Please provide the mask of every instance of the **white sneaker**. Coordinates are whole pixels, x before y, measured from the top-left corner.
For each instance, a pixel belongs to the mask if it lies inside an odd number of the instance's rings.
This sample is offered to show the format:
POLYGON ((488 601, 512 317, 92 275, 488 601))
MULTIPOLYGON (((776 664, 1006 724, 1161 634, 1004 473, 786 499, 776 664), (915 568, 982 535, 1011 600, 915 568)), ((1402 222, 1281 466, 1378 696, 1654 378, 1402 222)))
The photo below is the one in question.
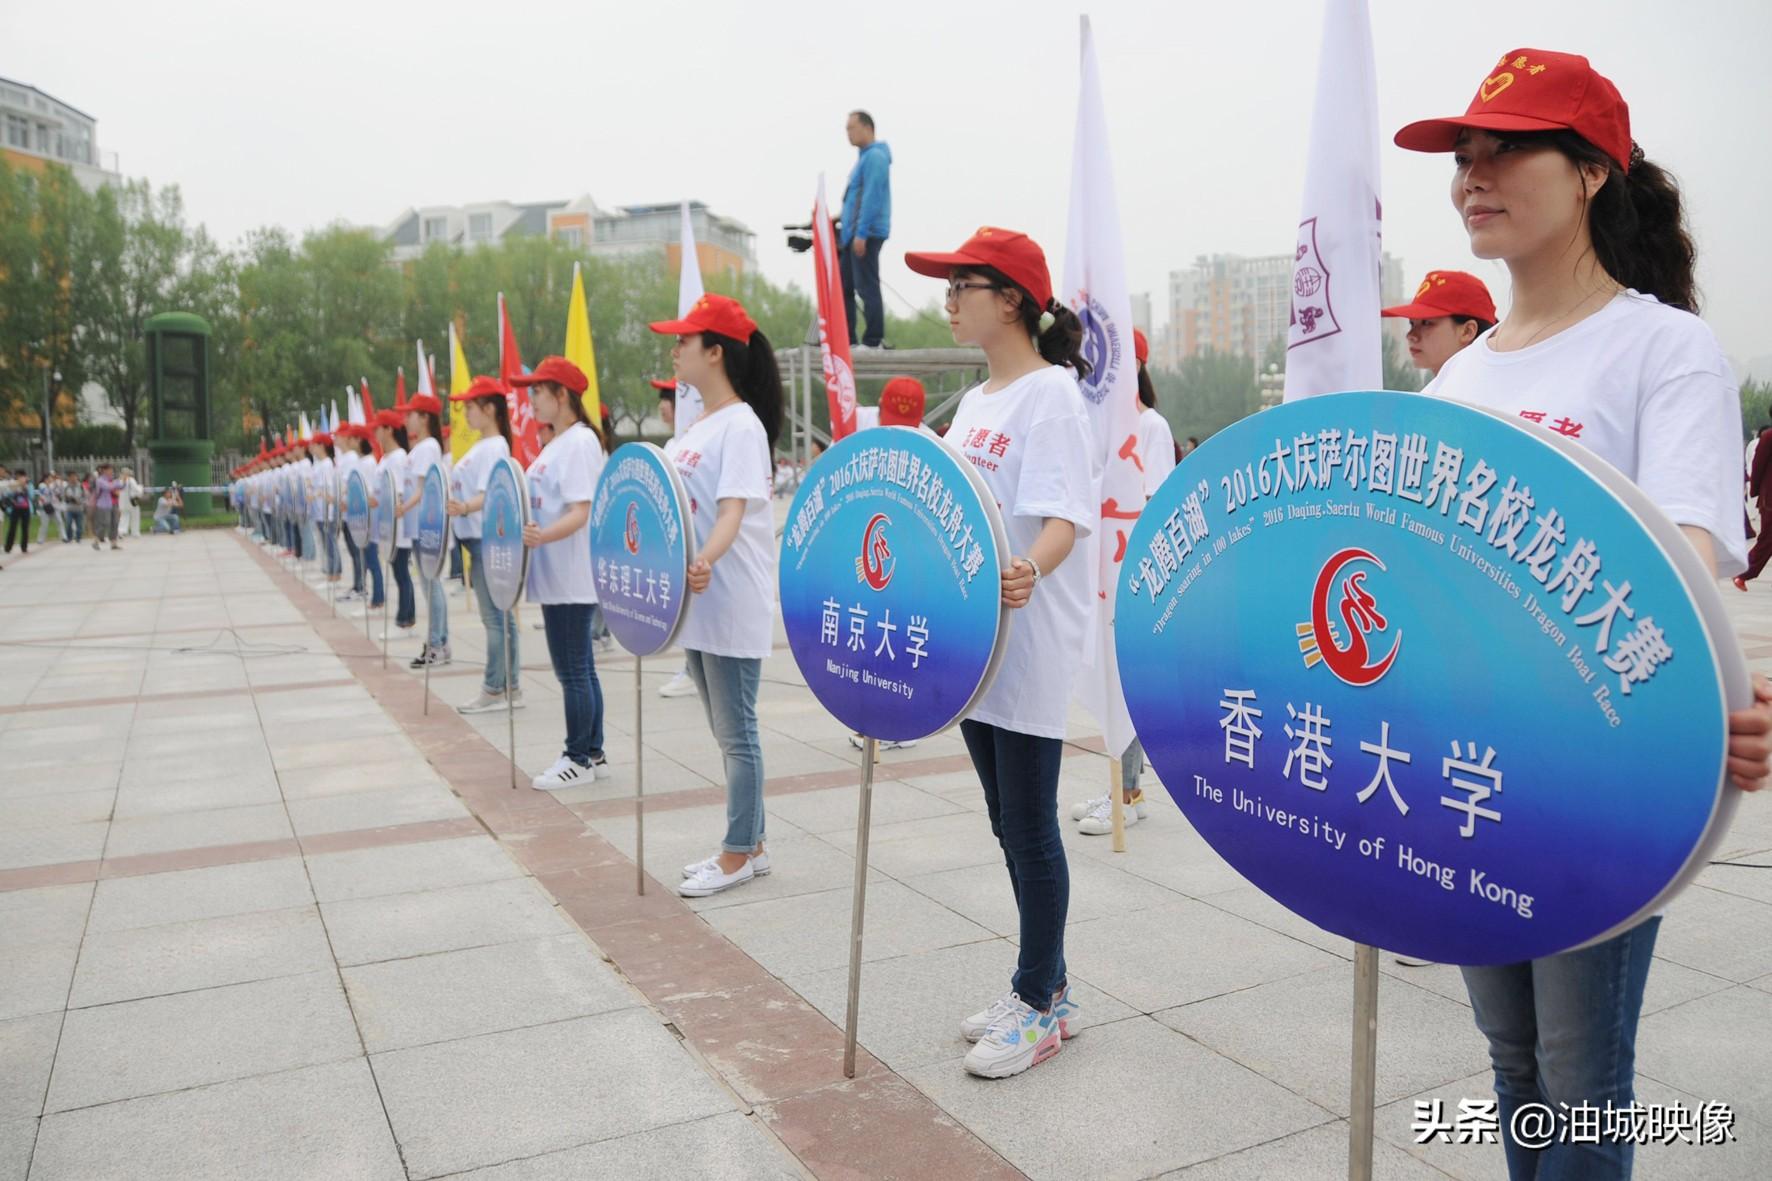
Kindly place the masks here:
POLYGON ((1018 1074, 1056 1055, 1062 1047, 1062 1035, 1058 1017, 1055 1012, 1040 1013, 1011 994, 1009 1009, 993 1022, 965 1056, 964 1065, 968 1073, 987 1078, 1003 1078, 1018 1074))
POLYGON ((588 786, 595 781, 596 775, 592 768, 578 765, 563 754, 547 771, 532 780, 532 787, 539 791, 560 791, 578 787, 588 786))
MULTIPOLYGON (((716 867, 720 856, 716 854, 701 861, 684 866, 681 874, 685 879, 692 878, 712 867, 716 867)), ((754 876, 765 876, 771 872, 772 866, 768 851, 751 855, 751 864, 754 876)))
POLYGON ((659 689, 659 696, 666 698, 678 698, 695 696, 697 692, 696 685, 685 669, 679 672, 659 689))
MULTIPOLYGON (((507 707, 504 694, 493 695, 481 690, 474 700, 458 708, 458 714, 474 714, 505 711, 507 707)), ((526 704, 520 687, 513 689, 509 709, 523 709, 526 704)))
POLYGON ((677 888, 678 893, 685 897, 706 897, 752 880, 756 874, 749 858, 732 874, 721 873, 717 859, 699 866, 696 874, 680 883, 677 888))
MULTIPOLYGON (((892 750, 910 749, 917 745, 917 739, 907 740, 879 740, 876 748, 883 751, 892 750)), ((849 734, 849 743, 852 748, 859 751, 864 749, 864 739, 854 734, 849 734)))
POLYGON ((1005 993, 990 1004, 987 1008, 964 1019, 960 1027, 962 1036, 966 1041, 976 1043, 996 1021, 1012 1010, 1019 1000, 1013 991, 1005 993))
MULTIPOLYGON (((1095 809, 1107 803, 1108 795, 1104 793, 1100 796, 1079 802, 1073 805, 1070 811, 1070 816, 1073 821, 1081 821, 1095 809)), ((1140 819, 1147 815, 1147 804, 1142 788, 1134 791, 1130 807, 1136 811, 1140 819)))
MULTIPOLYGON (((1078 825, 1078 831, 1085 835, 1107 835, 1113 832, 1110 798, 1105 795, 1093 802, 1093 807, 1078 825)), ((1136 824, 1140 818, 1141 804, 1123 805, 1122 812, 1122 827, 1128 829, 1136 824)))

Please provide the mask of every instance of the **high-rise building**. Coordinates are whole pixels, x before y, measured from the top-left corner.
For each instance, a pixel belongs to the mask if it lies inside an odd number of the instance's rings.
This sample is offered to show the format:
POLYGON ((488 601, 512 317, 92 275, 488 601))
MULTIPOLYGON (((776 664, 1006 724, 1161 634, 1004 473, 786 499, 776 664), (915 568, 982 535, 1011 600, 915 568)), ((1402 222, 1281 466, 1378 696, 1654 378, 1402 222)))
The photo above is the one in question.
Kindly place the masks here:
MULTIPOLYGON (((1170 273, 1170 321, 1166 340, 1172 364, 1210 349, 1246 356, 1258 367, 1272 350, 1283 349, 1289 328, 1293 258, 1292 253, 1253 257, 1221 254, 1197 257, 1191 268, 1170 273)), ((1381 292, 1385 305, 1402 302, 1402 266, 1389 253, 1381 255, 1381 292)), ((1395 322, 1386 322, 1387 331, 1396 332, 1395 322)))
POLYGON ((92 190, 119 179, 116 154, 101 152, 96 143, 96 119, 28 84, 0 77, 0 155, 10 166, 40 173, 51 163, 67 167, 85 188, 92 190))
MULTIPOLYGON (((681 203, 674 203, 601 209, 588 194, 573 200, 527 203, 492 201, 459 206, 429 206, 408 208, 382 230, 383 238, 392 243, 395 261, 415 260, 434 241, 460 247, 488 244, 516 237, 549 236, 594 255, 619 256, 664 248, 671 270, 679 265, 681 203)), ((755 234, 737 220, 717 214, 701 201, 691 201, 689 207, 702 273, 738 276, 755 263, 755 234)))

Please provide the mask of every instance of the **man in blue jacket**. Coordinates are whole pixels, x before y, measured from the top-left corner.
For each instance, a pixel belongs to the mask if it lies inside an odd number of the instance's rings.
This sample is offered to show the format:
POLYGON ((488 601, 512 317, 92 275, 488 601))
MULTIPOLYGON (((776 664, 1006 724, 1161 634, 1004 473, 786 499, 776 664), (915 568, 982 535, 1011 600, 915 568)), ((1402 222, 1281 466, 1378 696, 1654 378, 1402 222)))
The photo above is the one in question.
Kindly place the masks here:
POLYGON ((864 347, 882 347, 885 323, 879 276, 880 251, 889 234, 891 205, 889 174, 891 154, 887 144, 875 138, 874 120, 868 112, 856 109, 848 115, 846 131, 849 142, 858 149, 858 157, 845 189, 840 217, 839 250, 850 341, 858 341, 856 299, 858 294, 866 317, 866 334, 858 339, 864 347))

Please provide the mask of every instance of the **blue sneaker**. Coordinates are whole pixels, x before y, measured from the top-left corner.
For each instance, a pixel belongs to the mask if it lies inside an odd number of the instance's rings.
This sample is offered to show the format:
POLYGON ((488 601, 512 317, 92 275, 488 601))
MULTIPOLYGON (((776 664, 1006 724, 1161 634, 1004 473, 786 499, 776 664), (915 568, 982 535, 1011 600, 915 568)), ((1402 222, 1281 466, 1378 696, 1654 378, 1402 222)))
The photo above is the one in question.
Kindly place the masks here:
POLYGON ((1015 997, 1013 1001, 965 1056, 964 1065, 968 1072, 984 1078, 1005 1078, 1021 1073, 1058 1053, 1062 1046, 1062 1038, 1055 1012, 1039 1012, 1015 997))
POLYGON ((1072 997, 1068 981, 1052 999, 1052 1012, 1058 1023, 1062 1040, 1070 1040, 1081 1029, 1074 1025, 1080 1012, 1080 1006, 1072 997))

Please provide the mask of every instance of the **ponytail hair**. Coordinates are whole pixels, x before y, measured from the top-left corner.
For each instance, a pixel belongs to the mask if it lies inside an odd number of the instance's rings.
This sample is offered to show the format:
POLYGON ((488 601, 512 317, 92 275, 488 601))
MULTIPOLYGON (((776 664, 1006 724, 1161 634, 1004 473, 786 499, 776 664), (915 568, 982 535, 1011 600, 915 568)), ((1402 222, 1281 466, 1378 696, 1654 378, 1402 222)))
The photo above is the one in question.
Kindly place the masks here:
POLYGON ((410 450, 409 437, 407 429, 404 424, 388 428, 398 446, 403 450, 410 450))
POLYGON ((745 342, 706 330, 700 334, 703 349, 721 346, 723 372, 736 393, 755 413, 763 425, 772 453, 781 431, 783 416, 783 394, 779 369, 772 345, 759 329, 745 342))
POLYGON ((504 439, 513 456, 516 452, 510 423, 508 399, 503 395, 499 394, 475 399, 480 405, 494 416, 498 432, 504 439))
POLYGON ((1155 409, 1157 400, 1154 385, 1144 364, 1139 364, 1137 368, 1137 383, 1138 399, 1144 407, 1155 409))
POLYGON ((1614 280, 1641 293, 1653 295, 1662 303, 1696 314, 1700 310, 1695 275, 1695 246, 1687 228, 1677 181, 1668 171, 1645 159, 1642 150, 1633 140, 1628 171, 1573 130, 1507 135, 1514 142, 1541 142, 1554 147, 1576 165, 1591 164, 1605 168, 1607 180, 1588 202, 1588 223, 1596 259, 1614 280))
POLYGON ((442 443, 442 428, 439 414, 427 413, 422 414, 427 424, 428 437, 438 441, 440 447, 442 443))
POLYGON ((1030 292, 993 267, 975 267, 964 270, 990 282, 1000 291, 1014 291, 1020 295, 1019 316, 1027 333, 1034 341, 1039 355, 1051 365, 1071 367, 1079 382, 1085 380, 1092 369, 1081 353, 1083 328, 1080 320, 1070 308, 1053 298, 1042 309, 1030 292))

